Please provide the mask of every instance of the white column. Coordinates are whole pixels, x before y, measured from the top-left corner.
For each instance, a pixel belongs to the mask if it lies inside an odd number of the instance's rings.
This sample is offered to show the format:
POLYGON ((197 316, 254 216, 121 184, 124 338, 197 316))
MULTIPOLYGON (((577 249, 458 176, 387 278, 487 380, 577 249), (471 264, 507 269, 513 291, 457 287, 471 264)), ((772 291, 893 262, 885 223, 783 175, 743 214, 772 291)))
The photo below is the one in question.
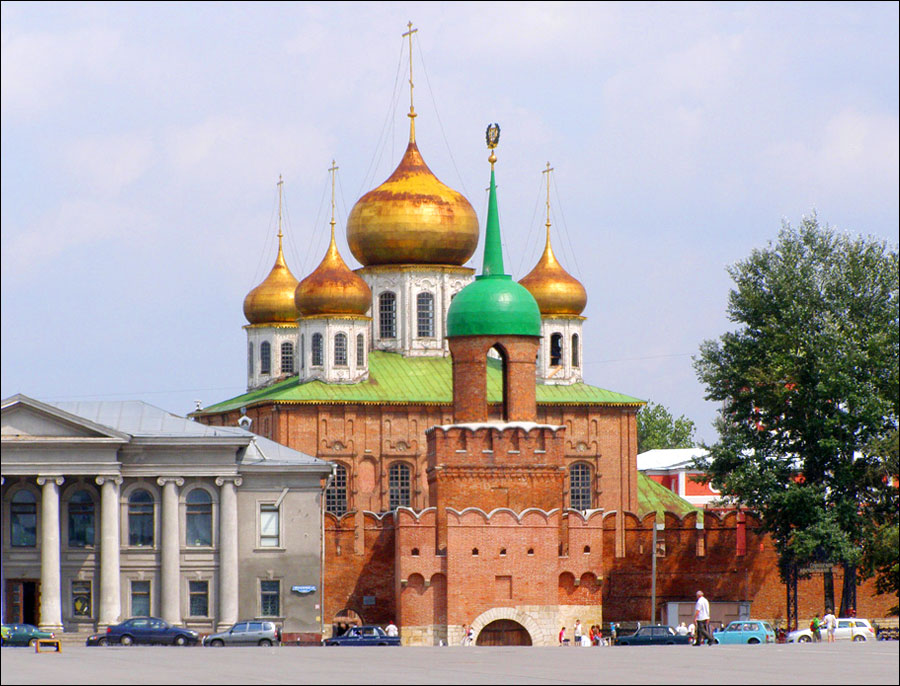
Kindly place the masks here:
POLYGON ((238 618, 239 580, 238 582, 238 516, 236 496, 236 488, 242 484, 241 477, 218 477, 215 482, 220 488, 218 545, 219 549, 219 581, 218 586, 219 608, 218 624, 221 631, 234 624, 238 618))
POLYGON ((181 625, 180 584, 180 535, 178 497, 178 488, 183 486, 184 480, 177 477, 161 477, 156 481, 163 489, 161 519, 161 572, 160 579, 161 617, 170 624, 181 625))
POLYGON ((117 476, 99 476, 95 480, 101 487, 100 548, 100 577, 99 626, 106 627, 119 622, 121 613, 120 565, 120 517, 119 488, 123 479, 117 476))
POLYGON ((42 487, 41 531, 41 588, 40 627, 45 630, 62 631, 60 552, 59 487, 65 482, 62 476, 39 476, 36 483, 42 487))

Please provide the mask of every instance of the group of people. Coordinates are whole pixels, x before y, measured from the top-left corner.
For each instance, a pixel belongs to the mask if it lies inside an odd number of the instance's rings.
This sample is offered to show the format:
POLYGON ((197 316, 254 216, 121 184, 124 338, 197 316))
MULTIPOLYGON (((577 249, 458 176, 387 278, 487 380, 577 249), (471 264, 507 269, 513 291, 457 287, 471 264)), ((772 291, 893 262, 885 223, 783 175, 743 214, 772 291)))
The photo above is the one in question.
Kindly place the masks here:
POLYGON ((463 635, 461 643, 462 646, 469 646, 474 645, 475 641, 475 633, 473 627, 467 624, 463 624, 463 635))
POLYGON ((558 635, 559 645, 565 646, 574 644, 576 646, 598 646, 609 645, 609 639, 604 638, 600 625, 591 625, 587 633, 584 632, 584 628, 578 618, 575 623, 573 633, 574 641, 570 640, 566 635, 566 627, 563 625, 558 635))
POLYGON ((826 631, 828 643, 835 641, 835 631, 837 627, 837 619, 833 613, 833 609, 829 608, 823 618, 820 619, 818 612, 810 623, 810 629, 814 642, 820 642, 822 638, 821 633, 823 629, 826 631))

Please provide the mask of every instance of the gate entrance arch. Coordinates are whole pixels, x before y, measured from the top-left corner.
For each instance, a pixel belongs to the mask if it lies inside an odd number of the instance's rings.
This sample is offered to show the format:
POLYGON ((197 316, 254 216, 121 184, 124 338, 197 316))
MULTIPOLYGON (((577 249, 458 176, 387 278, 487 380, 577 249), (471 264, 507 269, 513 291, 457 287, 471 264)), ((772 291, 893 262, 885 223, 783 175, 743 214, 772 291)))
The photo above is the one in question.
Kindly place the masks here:
POLYGON ((532 640, 527 630, 516 621, 508 619, 498 619, 487 624, 479 633, 475 645, 482 646, 532 646, 532 640))
POLYGON ((477 645, 552 645, 550 640, 553 630, 545 631, 530 614, 511 607, 502 607, 489 610, 480 615, 472 622, 471 626, 475 634, 477 645), (521 641, 517 643, 510 642, 488 643, 482 641, 521 641), (499 624, 497 620, 507 620, 511 623, 499 624), (483 639, 481 633, 488 630, 483 639))

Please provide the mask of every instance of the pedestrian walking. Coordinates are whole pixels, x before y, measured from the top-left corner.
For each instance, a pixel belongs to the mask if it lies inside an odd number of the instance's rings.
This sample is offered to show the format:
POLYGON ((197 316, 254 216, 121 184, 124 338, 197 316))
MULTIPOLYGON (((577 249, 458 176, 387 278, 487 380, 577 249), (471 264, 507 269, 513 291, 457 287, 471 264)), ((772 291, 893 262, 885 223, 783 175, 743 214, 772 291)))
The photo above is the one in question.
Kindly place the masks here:
POLYGON ((837 625, 837 620, 831 608, 827 608, 827 612, 823 619, 825 626, 827 636, 827 640, 830 644, 835 641, 835 632, 837 625))
POLYGON ((709 628, 710 613, 709 602, 705 597, 703 591, 698 590, 696 594, 697 600, 695 606, 694 620, 696 623, 696 637, 694 645, 702 645, 704 638, 710 646, 714 645, 714 639, 709 628))

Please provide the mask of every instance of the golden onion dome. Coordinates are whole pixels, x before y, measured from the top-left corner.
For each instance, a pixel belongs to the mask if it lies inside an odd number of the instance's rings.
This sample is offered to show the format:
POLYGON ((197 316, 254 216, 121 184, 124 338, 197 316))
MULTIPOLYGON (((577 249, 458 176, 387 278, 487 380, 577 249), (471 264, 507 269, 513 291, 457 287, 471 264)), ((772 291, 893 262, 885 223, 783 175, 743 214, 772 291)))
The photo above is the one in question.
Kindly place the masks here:
POLYGON ((353 256, 365 266, 391 264, 436 264, 461 266, 473 255, 478 244, 479 230, 477 217, 471 205, 463 195, 440 182, 425 163, 415 141, 414 126, 411 127, 409 144, 399 165, 385 182, 359 199, 352 209, 347 222, 347 240, 353 256))
POLYGON ((294 295, 294 303, 302 316, 339 315, 349 315, 364 316, 371 305, 371 290, 364 280, 348 268, 337 249, 334 233, 334 222, 332 219, 331 241, 323 259, 316 269, 297 285, 294 295))
POLYGON ((587 296, 585 289, 579 281, 566 272, 557 260, 552 249, 548 221, 546 245, 542 256, 536 265, 519 283, 531 292, 537 302, 542 315, 580 315, 586 306, 587 296))
POLYGON ((299 316, 294 300, 294 292, 298 283, 285 262, 282 246, 282 233, 279 229, 278 240, 278 252, 275 263, 267 277, 245 297, 243 305, 244 315, 250 324, 295 323, 299 316))

